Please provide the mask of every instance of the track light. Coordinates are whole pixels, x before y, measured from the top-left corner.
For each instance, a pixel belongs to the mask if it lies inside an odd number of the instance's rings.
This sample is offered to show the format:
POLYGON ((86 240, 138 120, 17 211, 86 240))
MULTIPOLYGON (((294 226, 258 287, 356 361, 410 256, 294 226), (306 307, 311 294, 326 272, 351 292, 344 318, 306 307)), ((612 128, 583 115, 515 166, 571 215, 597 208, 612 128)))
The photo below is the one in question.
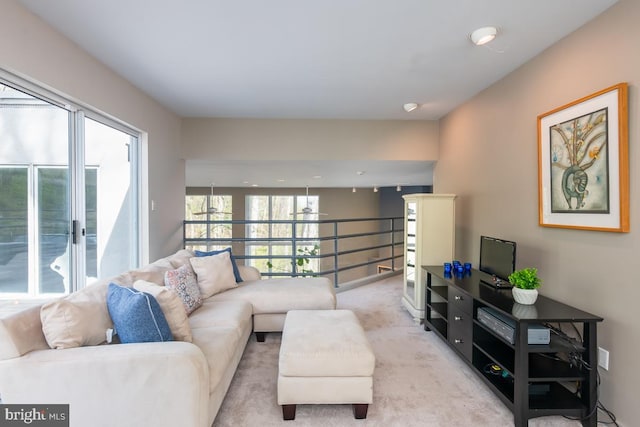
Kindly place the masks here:
POLYGON ((378 192, 378 187, 376 186, 374 186, 373 189, 374 192, 378 192))
POLYGON ((356 193, 356 189, 354 186, 352 189, 353 194, 354 193, 356 193))
POLYGON ((396 190, 398 192, 400 192, 402 189, 401 185, 397 185, 396 190))

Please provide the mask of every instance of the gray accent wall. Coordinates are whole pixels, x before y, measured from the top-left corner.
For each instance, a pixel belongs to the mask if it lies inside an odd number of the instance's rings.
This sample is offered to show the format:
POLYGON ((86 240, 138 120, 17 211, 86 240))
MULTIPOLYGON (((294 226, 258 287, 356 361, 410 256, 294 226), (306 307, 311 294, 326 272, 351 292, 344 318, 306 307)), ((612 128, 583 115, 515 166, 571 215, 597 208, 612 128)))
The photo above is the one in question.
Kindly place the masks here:
POLYGON ((602 379, 600 397, 603 404, 617 414, 620 425, 636 425, 640 419, 640 409, 635 398, 640 377, 636 364, 640 348, 640 324, 637 310, 640 297, 640 282, 636 273, 640 248, 640 187, 636 184, 640 153, 637 147, 640 138, 638 86, 640 82, 640 56, 637 51, 640 40, 640 1, 621 0, 610 9, 449 114, 440 121, 440 159, 434 172, 434 192, 457 194, 456 219, 456 257, 478 263, 480 234, 517 241, 517 268, 537 267, 542 278, 541 294, 603 317, 605 321, 598 326, 599 344, 610 352, 610 367, 608 371, 600 369, 602 379), (537 116, 620 82, 629 82, 630 233, 617 233, 541 227, 538 223, 538 163, 537 116))

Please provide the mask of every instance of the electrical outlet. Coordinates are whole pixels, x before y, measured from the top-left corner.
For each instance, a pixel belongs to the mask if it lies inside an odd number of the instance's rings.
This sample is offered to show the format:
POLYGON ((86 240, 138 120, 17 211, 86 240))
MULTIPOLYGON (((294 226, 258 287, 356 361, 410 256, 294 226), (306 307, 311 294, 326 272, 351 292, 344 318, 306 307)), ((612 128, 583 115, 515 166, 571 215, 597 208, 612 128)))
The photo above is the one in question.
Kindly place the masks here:
POLYGON ((602 367, 603 369, 608 370, 609 368, 609 351, 601 347, 598 347, 598 366, 602 367))

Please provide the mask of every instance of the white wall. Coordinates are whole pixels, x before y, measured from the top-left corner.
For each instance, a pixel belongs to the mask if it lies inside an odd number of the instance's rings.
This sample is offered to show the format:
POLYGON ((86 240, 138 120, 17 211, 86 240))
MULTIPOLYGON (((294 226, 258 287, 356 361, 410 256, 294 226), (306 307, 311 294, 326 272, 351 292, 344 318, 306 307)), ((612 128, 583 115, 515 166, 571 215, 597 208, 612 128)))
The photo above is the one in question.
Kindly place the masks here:
POLYGON ((640 410, 635 398, 640 377, 636 359, 640 345, 640 332, 637 311, 640 288, 635 269, 640 251, 640 187, 636 185, 640 153, 636 148, 640 137, 638 86, 640 82, 640 55, 636 54, 640 39, 640 1, 621 0, 615 6, 474 98, 441 120, 440 160, 435 169, 434 184, 437 193, 457 193, 457 257, 477 264, 479 251, 479 235, 484 234, 517 241, 517 268, 536 266, 543 280, 542 294, 603 317, 605 321, 598 326, 599 345, 610 351, 610 371, 600 370, 602 378, 600 398, 604 405, 615 412, 622 426, 638 425, 640 410), (539 227, 538 220, 537 116, 619 82, 628 82, 630 86, 629 124, 631 232, 626 234, 539 227))
POLYGON ((148 245, 150 260, 167 255, 181 247, 184 187, 184 162, 180 156, 180 118, 160 105, 53 29, 14 0, 4 0, 0 17, 0 67, 50 88, 101 111, 147 133, 148 147, 148 172, 144 179, 148 182, 148 200, 155 200, 156 211, 150 212, 148 245))
POLYGON ((408 160, 421 161, 436 160, 438 156, 438 123, 434 121, 413 121, 391 120, 366 121, 362 120, 306 120, 189 118, 182 121, 182 151, 184 159, 275 160, 408 160))

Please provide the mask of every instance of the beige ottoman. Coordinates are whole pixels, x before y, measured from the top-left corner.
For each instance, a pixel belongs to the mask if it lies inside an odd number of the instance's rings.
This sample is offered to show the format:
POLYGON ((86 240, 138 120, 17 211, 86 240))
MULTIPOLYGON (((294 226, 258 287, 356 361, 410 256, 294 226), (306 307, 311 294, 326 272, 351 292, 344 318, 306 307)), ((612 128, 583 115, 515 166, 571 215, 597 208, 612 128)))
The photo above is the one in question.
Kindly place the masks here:
POLYGON ((284 420, 295 420, 296 404, 352 404, 355 418, 360 419, 366 418, 368 406, 372 401, 373 374, 375 365, 375 357, 363 329, 354 313, 348 310, 292 310, 287 313, 282 334, 277 391, 278 404, 282 406, 284 420))

